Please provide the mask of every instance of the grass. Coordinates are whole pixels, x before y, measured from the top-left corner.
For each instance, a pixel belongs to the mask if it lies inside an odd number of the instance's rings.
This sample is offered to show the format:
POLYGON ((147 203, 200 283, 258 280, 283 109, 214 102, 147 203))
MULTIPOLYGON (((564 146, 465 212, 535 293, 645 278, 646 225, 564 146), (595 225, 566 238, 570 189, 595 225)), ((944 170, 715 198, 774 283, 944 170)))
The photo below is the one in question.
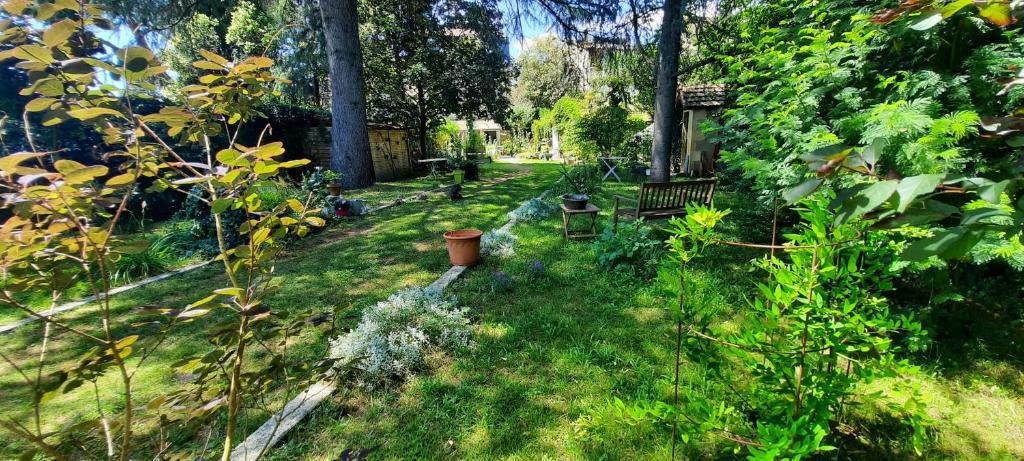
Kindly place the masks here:
MULTIPOLYGON (((376 448, 370 459, 668 459, 670 430, 662 426, 598 424, 585 436, 578 432, 580 417, 603 414, 614 397, 630 403, 671 399, 674 326, 666 311, 668 301, 653 282, 601 271, 589 242, 563 242, 558 215, 540 222, 518 224, 512 229, 519 239, 514 257, 487 259, 450 287, 473 317, 475 346, 465 352, 428 357, 433 369, 390 391, 339 390, 269 454, 269 460, 336 459, 347 448, 376 448), (515 281, 508 290, 495 290, 492 273, 506 271, 515 281), (545 268, 541 276, 531 270, 536 260, 545 268)), ((527 164, 533 175, 495 185, 486 193, 473 184, 466 188, 467 201, 455 204, 441 198, 401 205, 310 238, 293 247, 277 267, 283 288, 268 302, 279 310, 301 303, 321 310, 346 309, 340 329, 352 327, 360 310, 403 287, 430 283, 449 266, 439 233, 453 227, 497 228, 506 221, 505 213, 544 189, 558 176, 556 166, 527 164)), ((977 338, 966 343, 940 337, 932 355, 911 358, 922 366, 922 372, 911 377, 930 401, 934 425, 925 459, 1024 459, 1024 376, 1014 354, 1019 345, 992 354, 977 338)), ((742 326, 744 299, 754 279, 746 263, 758 253, 730 248, 714 248, 694 268, 699 302, 718 310, 717 326, 726 329, 742 326)), ((857 411, 857 436, 845 442, 836 459, 913 459, 906 434, 884 409, 862 408, 857 411)), ((181 306, 219 284, 212 269, 172 279, 117 297, 118 308, 127 318, 132 305, 156 302, 181 306)), ((153 396, 173 385, 174 377, 166 365, 204 346, 194 327, 176 333, 169 349, 156 358, 144 380, 144 394, 153 396)), ((725 192, 716 199, 716 206, 735 210, 722 229, 728 238, 764 239, 771 217, 756 213, 742 197, 725 192)), ((683 367, 683 394, 729 398, 733 382, 709 376, 692 362, 683 367)), ((5 414, 25 418, 26 403, 9 370, 0 365, 0 390, 5 414)), ((48 406, 49 417, 59 420, 94 411, 80 394, 59 397, 48 406)), ((686 446, 689 459, 735 458, 723 440, 709 437, 686 446)), ((32 354, 39 329, 30 326, 0 340, 0 350, 32 354)), ((327 334, 314 328, 299 338, 296 358, 316 358, 324 355, 327 334)), ((612 194, 634 195, 635 184, 607 183, 604 191, 593 199, 603 210, 601 224, 608 224, 612 194)), ((383 202, 416 190, 407 183, 381 185, 365 193, 383 202)), ((58 362, 69 363, 81 349, 67 338, 60 338, 58 362)), ((268 413, 254 408, 246 417, 243 432, 251 431, 268 413)), ((507 174, 512 166, 492 165, 483 170, 488 177, 507 174)), ((72 313, 77 322, 90 322, 90 310, 72 313)), ((8 458, 16 447, 0 448, 0 458, 8 458)), ((103 394, 108 406, 114 402, 112 391, 103 394)), ((887 390, 884 380, 874 388, 887 390)), ((427 185, 424 179, 409 184, 427 185)))
MULTIPOLYGON (((454 204, 439 193, 426 200, 393 207, 367 218, 353 220, 296 243, 279 260, 276 279, 282 286, 266 303, 274 309, 287 309, 293 306, 310 307, 328 312, 339 308, 345 318, 352 318, 362 308, 386 297, 401 287, 428 284, 450 267, 441 234, 446 230, 463 227, 496 228, 505 222, 505 214, 533 195, 537 184, 549 183, 555 172, 554 166, 540 166, 529 176, 494 185, 471 183, 464 190, 465 200, 454 204)), ((115 324, 126 325, 140 318, 132 307, 143 305, 183 306, 224 285, 221 275, 212 267, 188 273, 127 292, 114 298, 115 324)), ((137 377, 138 400, 143 402, 175 388, 176 378, 170 365, 182 358, 205 350, 206 337, 199 325, 189 325, 177 330, 137 377)), ((44 418, 55 427, 81 417, 95 416, 96 410, 91 393, 81 388, 74 392, 56 397, 46 405, 44 418)), ((41 325, 33 324, 6 334, 0 341, 0 350, 22 367, 31 363, 38 353, 41 325)), ((0 409, 5 416, 24 421, 29 415, 29 395, 9 365, 3 363, 0 367, 0 392, 4 397, 0 409)), ((58 335, 51 341, 48 372, 71 365, 89 348, 84 342, 67 335, 58 335)), ((311 328, 296 340, 299 346, 291 350, 299 361, 323 357, 326 346, 322 329, 311 328)), ((99 321, 95 307, 90 306, 64 314, 63 318, 80 327, 96 329, 99 321)), ((113 377, 99 380, 101 401, 105 407, 116 408, 118 400, 113 377)), ((268 413, 255 408, 246 418, 242 430, 247 433, 259 425, 268 413)), ((484 169, 489 178, 520 171, 515 166, 493 165, 484 169)), ((23 443, 0 444, 0 459, 9 459, 23 443)), ((372 197, 393 191, 372 190, 363 192, 372 197)), ((118 331, 118 336, 129 334, 126 327, 118 331)))

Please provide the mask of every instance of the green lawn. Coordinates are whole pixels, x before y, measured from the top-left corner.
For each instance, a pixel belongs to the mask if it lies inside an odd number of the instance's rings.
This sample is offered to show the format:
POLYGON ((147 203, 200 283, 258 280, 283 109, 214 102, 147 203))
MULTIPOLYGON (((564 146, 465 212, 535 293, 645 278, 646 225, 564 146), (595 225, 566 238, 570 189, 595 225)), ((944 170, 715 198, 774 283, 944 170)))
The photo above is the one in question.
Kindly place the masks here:
MULTIPOLYGON (((416 201, 389 208, 366 218, 352 220, 295 243, 278 262, 276 274, 281 287, 267 302, 273 309, 287 309, 292 306, 311 307, 328 312, 342 307, 343 325, 357 315, 360 309, 384 299, 400 287, 429 284, 450 267, 441 233, 454 228, 471 227, 487 229, 499 227, 507 221, 506 214, 527 199, 533 197, 539 185, 551 183, 558 171, 554 165, 533 166, 531 175, 498 184, 471 183, 464 189, 465 200, 453 204, 442 194, 434 194, 424 201, 416 201)), ((141 305, 184 306, 225 283, 216 268, 210 267, 178 276, 115 296, 114 308, 120 316, 114 323, 124 325, 138 318, 131 308, 141 305)), ((206 339, 197 325, 190 325, 176 330, 165 346, 151 358, 136 378, 140 401, 146 401, 173 388, 177 382, 170 365, 183 357, 204 350, 206 339)), ((91 389, 81 388, 73 393, 60 396, 47 403, 45 418, 55 427, 81 416, 94 415, 96 411, 91 389)), ((29 396, 10 366, 0 362, 0 411, 7 417, 24 420, 30 415, 29 396)), ((40 324, 33 324, 6 334, 0 340, 0 350, 20 366, 33 362, 39 350, 40 324)), ((51 341, 48 371, 69 365, 88 349, 86 343, 67 335, 58 335, 51 341)), ((395 197, 409 195, 432 186, 430 179, 379 185, 359 193, 371 203, 387 203, 395 197)), ((306 331, 292 350, 298 360, 323 357, 326 346, 322 328, 306 331)), ((99 321, 94 305, 63 314, 75 325, 96 327, 99 321)), ((483 176, 491 179, 523 171, 522 166, 497 164, 485 166, 483 176)), ((114 379, 101 379, 99 385, 103 405, 117 406, 114 379)), ((246 417, 244 432, 252 431, 269 413, 254 408, 246 417)), ((0 444, 0 459, 9 459, 22 442, 0 444)))
MULTIPOLYGON (((562 241, 559 215, 541 222, 517 224, 512 230, 519 238, 516 255, 505 260, 491 258, 469 271, 449 289, 468 307, 475 326, 474 348, 453 354, 430 356, 431 370, 390 391, 340 390, 270 452, 270 460, 337 459, 346 448, 378 448, 370 459, 668 459, 671 446, 667 427, 603 425, 586 437, 577 432, 579 417, 603 410, 614 396, 628 402, 668 400, 671 396, 674 326, 667 313, 668 302, 653 282, 599 270, 590 243, 562 241), (491 281, 494 271, 506 271, 516 281, 509 291, 494 292, 491 281), (537 276, 529 268, 539 260, 545 272, 537 276)), ((350 305, 339 328, 352 327, 360 310, 403 287, 430 283, 449 267, 440 232, 456 227, 497 228, 506 221, 505 213, 547 188, 557 178, 557 167, 549 164, 500 165, 488 165, 485 175, 492 177, 527 168, 532 174, 482 190, 479 184, 468 186, 464 203, 452 203, 441 197, 401 205, 297 243, 277 265, 282 288, 269 302, 277 310, 300 304, 326 310, 350 305)), ((972 345, 970 365, 956 365, 957 348, 939 345, 933 355, 914 358, 924 369, 914 377, 932 404, 930 412, 936 421, 926 459, 1024 459, 1024 380, 1019 363, 972 345)), ((747 262, 759 254, 745 249, 715 248, 696 264, 697 301, 718 309, 717 329, 742 328, 744 299, 753 281, 747 262)), ((911 459, 908 435, 891 424, 884 411, 866 407, 858 412, 856 437, 845 443, 838 459, 911 459)), ((122 313, 134 305, 157 302, 178 306, 200 297, 204 290, 218 286, 214 270, 206 270, 154 284, 116 298, 122 313)), ((143 378, 144 394, 153 396, 175 384, 166 365, 204 345, 191 328, 175 334, 170 347, 156 358, 143 378)), ((722 229, 728 238, 763 239, 771 218, 753 213, 748 200, 723 191, 715 205, 735 210, 722 229)), ((683 394, 733 398, 732 382, 706 375, 690 362, 683 367, 683 394)), ((0 365, 0 390, 5 414, 26 417, 27 405, 8 368, 0 365)), ((24 357, 36 349, 39 328, 31 326, 0 339, 0 349, 24 357)), ((57 398, 47 407, 50 416, 62 419, 93 410, 82 393, 57 398)), ((692 459, 735 457, 722 440, 712 438, 689 445, 683 451, 692 459)), ((299 339, 297 358, 322 357, 326 350, 325 332, 311 329, 299 339)), ((612 193, 633 194, 636 185, 611 183, 596 200, 608 225, 612 193)), ((59 338, 60 361, 72 361, 80 346, 66 338, 59 338)), ((369 193, 404 195, 416 187, 388 183, 369 193)), ((243 430, 249 432, 266 417, 266 411, 255 409, 248 413, 243 430)), ((95 321, 88 309, 70 314, 79 322, 95 321)), ((12 453, 0 448, 0 459, 12 453)), ((874 386, 885 391, 885 381, 874 386)))

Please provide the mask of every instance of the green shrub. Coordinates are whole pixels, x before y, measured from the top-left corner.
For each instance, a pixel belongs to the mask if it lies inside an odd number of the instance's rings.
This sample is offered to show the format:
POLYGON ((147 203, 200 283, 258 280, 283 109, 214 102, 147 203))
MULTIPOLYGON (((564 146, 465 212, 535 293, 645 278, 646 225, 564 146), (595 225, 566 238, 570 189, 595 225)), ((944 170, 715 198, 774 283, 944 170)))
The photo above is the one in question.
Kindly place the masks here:
POLYGON ((112 281, 118 285, 127 284, 148 277, 166 272, 182 259, 181 252, 172 236, 162 235, 153 239, 147 248, 141 252, 121 254, 114 262, 114 268, 111 274, 112 281))
POLYGON ((611 227, 606 228, 599 238, 593 244, 598 260, 599 265, 605 270, 647 278, 655 274, 659 260, 663 252, 663 242, 653 236, 653 231, 640 220, 619 224, 618 233, 614 233, 611 227))
POLYGON ((466 153, 484 153, 486 149, 485 141, 482 132, 474 129, 470 129, 465 140, 463 147, 463 151, 466 153))

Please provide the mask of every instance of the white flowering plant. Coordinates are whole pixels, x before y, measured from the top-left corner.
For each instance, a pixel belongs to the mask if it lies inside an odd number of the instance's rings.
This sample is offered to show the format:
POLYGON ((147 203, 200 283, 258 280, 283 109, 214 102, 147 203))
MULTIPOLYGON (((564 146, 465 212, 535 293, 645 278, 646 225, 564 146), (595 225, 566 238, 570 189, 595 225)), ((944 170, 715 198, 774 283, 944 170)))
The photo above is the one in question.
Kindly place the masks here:
POLYGON ((489 231, 485 232, 481 238, 481 253, 485 255, 495 256, 501 258, 512 257, 515 253, 515 245, 518 239, 511 231, 504 229, 489 231))
POLYGON ((425 355, 430 349, 455 350, 471 345, 471 328, 465 309, 459 308, 456 297, 443 295, 440 290, 425 288, 407 288, 365 310, 357 327, 346 334, 331 341, 329 354, 331 359, 336 360, 338 368, 353 369, 363 386, 369 389, 381 388, 406 378, 426 369, 425 355))
POLYGON ((516 209, 508 213, 508 217, 513 220, 519 222, 527 222, 540 221, 548 218, 554 212, 555 205, 547 201, 538 198, 534 198, 525 202, 516 209))

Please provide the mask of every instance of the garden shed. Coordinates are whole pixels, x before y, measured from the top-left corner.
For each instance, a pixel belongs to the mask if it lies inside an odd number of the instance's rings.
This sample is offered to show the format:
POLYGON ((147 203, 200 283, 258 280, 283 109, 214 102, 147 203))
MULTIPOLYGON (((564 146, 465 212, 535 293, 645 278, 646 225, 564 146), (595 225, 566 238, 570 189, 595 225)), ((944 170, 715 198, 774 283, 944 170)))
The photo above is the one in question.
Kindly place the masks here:
POLYGON ((677 97, 677 103, 682 112, 681 131, 681 170, 683 174, 695 176, 711 176, 716 168, 714 164, 718 146, 708 141, 700 129, 700 124, 709 118, 716 116, 718 111, 724 107, 726 102, 726 90, 724 85, 716 84, 704 84, 700 85, 680 86, 677 97))
MULTIPOLYGON (((376 180, 389 180, 413 175, 416 164, 411 147, 413 136, 411 130, 395 125, 372 123, 368 125, 369 142, 376 180)), ((306 154, 316 165, 326 168, 330 167, 330 128, 329 123, 321 126, 309 127, 306 132, 304 146, 306 154)))

